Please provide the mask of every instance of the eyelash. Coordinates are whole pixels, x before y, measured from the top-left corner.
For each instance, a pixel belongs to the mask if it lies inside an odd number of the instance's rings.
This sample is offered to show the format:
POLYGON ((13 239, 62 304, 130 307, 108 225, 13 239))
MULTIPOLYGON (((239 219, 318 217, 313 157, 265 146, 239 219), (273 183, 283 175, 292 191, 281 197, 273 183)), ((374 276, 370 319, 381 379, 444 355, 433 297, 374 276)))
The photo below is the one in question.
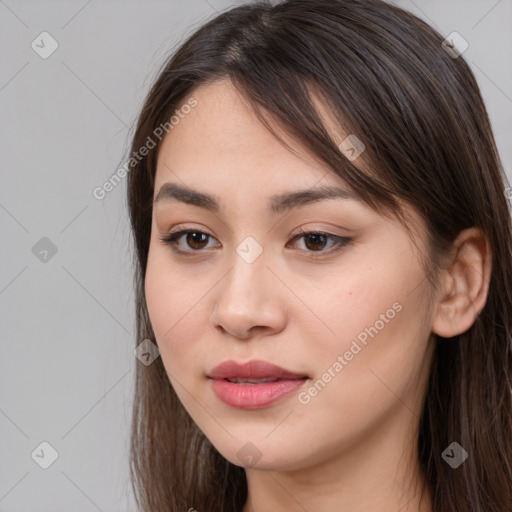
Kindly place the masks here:
MULTIPOLYGON (((353 238, 340 236, 320 231, 306 231, 294 236, 290 241, 294 241, 298 239, 306 237, 310 235, 321 235, 327 238, 334 241, 334 245, 328 250, 321 250, 315 251, 305 250, 305 252, 311 253, 311 257, 317 258, 334 253, 349 245, 353 240, 353 238), (319 255, 314 254, 319 252, 319 255)), ((160 240, 164 243, 170 246, 173 251, 178 254, 190 257, 196 254, 203 252, 203 249, 182 250, 177 247, 177 243, 182 236, 190 233, 203 234, 210 238, 214 238, 207 233, 196 229, 184 229, 170 234, 165 237, 161 237, 160 240)))

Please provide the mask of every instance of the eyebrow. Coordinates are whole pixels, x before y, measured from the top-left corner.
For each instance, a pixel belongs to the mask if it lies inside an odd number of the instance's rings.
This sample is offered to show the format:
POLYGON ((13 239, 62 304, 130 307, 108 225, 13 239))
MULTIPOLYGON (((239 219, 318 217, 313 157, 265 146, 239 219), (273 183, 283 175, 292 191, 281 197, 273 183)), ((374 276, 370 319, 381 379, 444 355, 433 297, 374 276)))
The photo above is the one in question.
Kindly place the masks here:
MULTIPOLYGON (((308 189, 293 191, 275 195, 270 198, 268 208, 271 213, 278 214, 296 208, 320 201, 331 199, 358 199, 358 197, 354 192, 332 186, 323 186, 312 189, 308 189)), ((215 196, 173 183, 164 183, 161 187, 154 201, 154 205, 160 202, 172 202, 177 201, 203 208, 214 213, 220 213, 222 208, 219 199, 215 196)))

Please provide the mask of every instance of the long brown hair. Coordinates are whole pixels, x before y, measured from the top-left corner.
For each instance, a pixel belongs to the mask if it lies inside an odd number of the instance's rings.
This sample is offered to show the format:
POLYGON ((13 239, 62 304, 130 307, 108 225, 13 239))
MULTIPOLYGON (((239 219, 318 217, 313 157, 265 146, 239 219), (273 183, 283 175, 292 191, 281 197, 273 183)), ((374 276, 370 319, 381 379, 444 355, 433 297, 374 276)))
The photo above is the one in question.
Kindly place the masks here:
MULTIPOLYGON (((131 146, 131 155, 138 153, 159 126, 165 125, 178 107, 191 98, 196 87, 229 78, 249 102, 260 120, 277 136, 268 120, 268 115, 303 145, 315 153, 376 212, 391 212, 403 221, 398 199, 410 205, 426 220, 430 250, 424 262, 433 289, 443 256, 461 230, 475 225, 483 230, 492 249, 492 270, 487 303, 469 331, 449 339, 436 337, 436 347, 419 427, 418 450, 421 471, 432 495, 434 512, 503 512, 512 509, 512 238, 511 215, 505 192, 508 184, 477 83, 463 56, 455 58, 441 46, 444 37, 414 15, 380 0, 291 0, 276 4, 252 2, 221 13, 194 32, 164 64, 141 110, 131 146), (367 146, 360 158, 372 172, 364 172, 339 150, 309 96, 313 90, 325 100, 345 132, 356 134, 367 146), (442 459, 442 452, 455 440, 470 456, 455 470, 442 459)), ((248 494, 244 469, 227 461, 196 426, 176 396, 159 357, 150 366, 137 363, 131 438, 130 472, 138 506, 143 512, 184 511, 194 508, 200 512, 241 512, 248 494)), ((129 164, 127 197, 135 248, 136 344, 147 338, 155 340, 145 303, 144 282, 150 238, 156 161, 161 138, 153 149, 129 164)))

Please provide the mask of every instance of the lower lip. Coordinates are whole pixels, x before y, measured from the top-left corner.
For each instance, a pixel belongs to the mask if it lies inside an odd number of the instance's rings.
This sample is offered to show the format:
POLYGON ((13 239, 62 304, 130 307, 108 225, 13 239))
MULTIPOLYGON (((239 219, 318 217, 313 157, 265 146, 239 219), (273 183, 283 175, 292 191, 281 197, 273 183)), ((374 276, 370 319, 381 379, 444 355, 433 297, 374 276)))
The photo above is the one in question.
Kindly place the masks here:
POLYGON ((281 380, 258 384, 236 384, 223 379, 211 379, 212 383, 213 389, 217 395, 223 402, 232 407, 242 409, 256 409, 265 407, 288 395, 304 384, 307 378, 299 379, 281 380))

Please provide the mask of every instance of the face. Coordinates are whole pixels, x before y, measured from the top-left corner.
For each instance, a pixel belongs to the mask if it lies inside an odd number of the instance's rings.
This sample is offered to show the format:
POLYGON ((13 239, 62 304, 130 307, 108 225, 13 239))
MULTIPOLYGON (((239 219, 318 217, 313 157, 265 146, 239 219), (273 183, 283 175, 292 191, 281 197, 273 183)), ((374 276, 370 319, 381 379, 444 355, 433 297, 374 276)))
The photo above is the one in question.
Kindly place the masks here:
MULTIPOLYGON (((308 195, 283 197, 301 191, 320 191, 327 186, 349 191, 344 182, 312 155, 283 134, 284 139, 301 154, 292 154, 264 127, 228 81, 197 89, 193 95, 198 104, 166 135, 159 152, 154 194, 153 216, 145 288, 148 311, 165 369, 182 405, 221 454, 236 465, 265 469, 298 469, 331 460, 390 430, 382 427, 388 424, 403 439, 419 414, 429 367, 432 308, 428 300, 429 286, 420 263, 421 251, 426 254, 424 224, 410 209, 411 226, 417 234, 416 246, 400 223, 377 214, 356 197, 333 197, 307 201, 308 195), (272 383, 233 383, 211 378, 217 365, 229 360, 242 364, 256 360, 269 362, 294 374, 272 383), (176 187, 186 188, 211 197, 183 194, 176 187)), ((244 376, 278 378, 276 370, 250 364, 241 371, 244 376)))

